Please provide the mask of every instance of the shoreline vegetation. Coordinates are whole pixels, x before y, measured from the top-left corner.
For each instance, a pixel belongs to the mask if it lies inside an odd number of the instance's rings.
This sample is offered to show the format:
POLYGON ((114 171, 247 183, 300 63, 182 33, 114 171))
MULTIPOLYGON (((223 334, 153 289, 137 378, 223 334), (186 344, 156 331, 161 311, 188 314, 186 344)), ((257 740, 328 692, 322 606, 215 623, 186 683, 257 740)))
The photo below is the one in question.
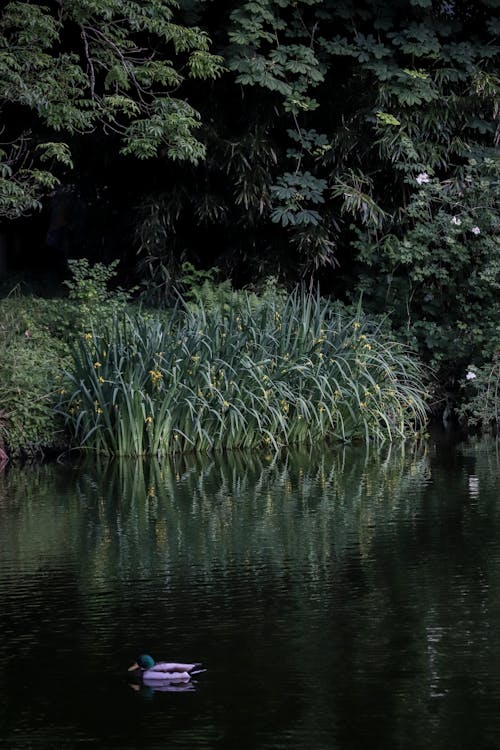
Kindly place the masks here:
MULTIPOLYGON (((399 440, 424 434, 430 411, 431 395, 439 386, 416 353, 395 338, 386 319, 364 316, 361 304, 351 308, 299 287, 288 293, 271 280, 259 294, 232 290, 228 284, 205 283, 185 291, 170 308, 151 310, 131 301, 127 292, 107 290, 115 269, 82 261, 70 261, 73 279, 67 282, 69 298, 46 299, 14 293, 0 301, 0 445, 5 459, 79 449, 107 456, 161 456, 190 452, 203 453, 238 449, 275 451, 292 446, 399 440)), ((463 422, 485 427, 479 411, 484 402, 477 387, 488 381, 488 408, 498 424, 498 362, 488 378, 477 368, 468 372, 463 384, 472 394, 462 405, 463 422)))
POLYGON ((175 309, 166 321, 126 315, 83 334, 73 349, 73 367, 59 409, 74 443, 108 455, 159 456, 178 452, 269 448, 277 450, 282 447, 322 441, 383 440, 403 437, 423 428, 426 418, 423 369, 405 348, 376 329, 360 315, 353 318, 338 313, 328 301, 303 291, 294 291, 290 296, 253 302, 243 293, 237 308, 207 310, 201 302, 188 309, 175 309))
POLYGON ((180 301, 170 309, 153 311, 128 302, 126 292, 107 292, 108 277, 85 264, 73 266, 75 281, 68 282, 70 298, 50 300, 13 294, 1 301, 0 428, 3 448, 10 456, 35 455, 47 448, 79 448, 111 456, 156 456, 193 451, 204 452, 238 449, 271 449, 322 442, 385 441, 423 432, 427 418, 428 378, 416 355, 386 332, 382 324, 364 316, 360 307, 352 311, 299 287, 289 294, 271 285, 260 294, 226 291, 220 298, 202 299, 203 295, 191 292, 191 302, 180 301))

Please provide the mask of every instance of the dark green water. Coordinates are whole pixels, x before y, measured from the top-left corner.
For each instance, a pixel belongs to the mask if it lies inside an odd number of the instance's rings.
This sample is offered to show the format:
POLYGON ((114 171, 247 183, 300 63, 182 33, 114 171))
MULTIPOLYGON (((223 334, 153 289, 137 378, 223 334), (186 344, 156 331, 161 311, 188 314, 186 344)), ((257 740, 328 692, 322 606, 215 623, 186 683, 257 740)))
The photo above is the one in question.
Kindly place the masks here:
POLYGON ((492 749, 500 747, 500 465, 498 446, 491 442, 454 445, 442 441, 417 448, 394 448, 367 453, 362 449, 273 457, 190 458, 170 463, 75 464, 11 468, 0 479, 0 747, 9 750, 207 748, 234 750, 277 748, 296 749, 492 749), (126 678, 126 667, 143 650, 160 659, 202 660, 208 669, 191 691, 156 693, 133 690, 126 678))

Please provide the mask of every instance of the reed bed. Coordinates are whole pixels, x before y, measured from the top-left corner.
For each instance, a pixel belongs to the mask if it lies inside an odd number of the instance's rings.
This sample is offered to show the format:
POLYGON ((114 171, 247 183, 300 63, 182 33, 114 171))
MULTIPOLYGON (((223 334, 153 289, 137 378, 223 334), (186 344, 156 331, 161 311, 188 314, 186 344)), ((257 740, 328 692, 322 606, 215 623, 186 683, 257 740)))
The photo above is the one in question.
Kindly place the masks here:
POLYGON ((77 445, 110 455, 162 455, 190 451, 270 448, 327 441, 381 441, 402 438, 421 429, 426 422, 424 372, 414 355, 360 315, 347 317, 322 297, 299 290, 285 298, 267 299, 258 304, 243 294, 234 309, 206 309, 202 306, 174 310, 168 321, 137 316, 116 317, 84 334, 73 349, 74 366, 62 394, 60 407, 77 445))

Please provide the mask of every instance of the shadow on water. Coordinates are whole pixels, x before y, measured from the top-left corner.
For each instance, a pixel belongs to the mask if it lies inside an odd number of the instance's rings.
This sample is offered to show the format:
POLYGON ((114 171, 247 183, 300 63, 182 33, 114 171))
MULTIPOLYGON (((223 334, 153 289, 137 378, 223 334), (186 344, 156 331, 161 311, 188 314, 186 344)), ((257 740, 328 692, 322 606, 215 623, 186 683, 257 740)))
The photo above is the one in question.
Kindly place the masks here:
POLYGON ((168 461, 84 461, 75 465, 10 468, 0 481, 0 749, 89 747, 108 748, 283 748, 494 748, 500 741, 500 589, 499 446, 489 441, 453 444, 448 438, 426 444, 323 451, 298 451, 276 456, 234 454, 216 457, 182 457, 168 461), (143 650, 163 659, 202 660, 209 669, 190 690, 160 694, 131 689, 124 674, 127 666, 143 650))

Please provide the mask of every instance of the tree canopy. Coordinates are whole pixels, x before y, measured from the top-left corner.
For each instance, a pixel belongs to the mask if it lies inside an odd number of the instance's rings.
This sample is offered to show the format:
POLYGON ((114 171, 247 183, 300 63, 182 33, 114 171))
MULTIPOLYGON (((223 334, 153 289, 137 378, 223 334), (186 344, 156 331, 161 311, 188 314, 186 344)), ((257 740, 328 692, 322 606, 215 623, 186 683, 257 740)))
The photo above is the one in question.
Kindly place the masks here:
POLYGON ((119 136, 121 152, 142 159, 166 154, 171 159, 197 161, 205 156, 204 146, 194 135, 200 119, 199 113, 185 100, 175 95, 185 79, 215 77, 222 71, 221 59, 209 52, 209 38, 201 29, 180 25, 175 18, 176 4, 174 0, 61 0, 50 2, 24 2, 16 0, 6 4, 0 16, 0 110, 2 117, 0 160, 0 216, 13 217, 38 207, 41 194, 56 185, 55 162, 71 168, 73 164, 68 138, 88 133, 100 126, 105 132, 119 136))
POLYGON ((320 280, 324 289, 348 301, 363 293, 366 307, 389 313, 392 323, 435 364, 455 358, 461 367, 472 357, 489 356, 498 339, 500 268, 498 203, 499 77, 499 0, 360 0, 238 0, 228 5, 209 0, 109 0, 55 0, 51 2, 7 2, 0 18, 0 104, 4 125, 1 156, 0 215, 14 217, 39 205, 42 193, 55 184, 58 161, 76 183, 85 171, 97 185, 118 174, 114 200, 129 212, 132 238, 120 252, 144 259, 140 274, 160 299, 174 269, 187 259, 207 268, 217 264, 241 284, 272 273, 284 280, 320 280), (106 180, 98 157, 89 165, 77 148, 99 130, 107 152, 106 180), (124 171, 120 154, 130 158, 124 171))

